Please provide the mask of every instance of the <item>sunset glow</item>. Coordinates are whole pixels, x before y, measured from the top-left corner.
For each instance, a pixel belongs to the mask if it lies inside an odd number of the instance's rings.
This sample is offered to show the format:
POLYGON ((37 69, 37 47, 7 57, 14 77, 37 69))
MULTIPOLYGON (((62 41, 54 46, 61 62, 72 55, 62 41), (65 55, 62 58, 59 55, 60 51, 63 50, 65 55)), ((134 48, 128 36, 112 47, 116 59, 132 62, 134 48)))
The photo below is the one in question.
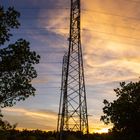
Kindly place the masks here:
POLYGON ((104 133, 108 133, 109 129, 108 131, 108 128, 103 128, 100 130, 95 130, 95 133, 101 133, 99 134, 104 133))
MULTIPOLYGON (((110 101, 114 100, 116 98, 113 89, 118 87, 120 81, 134 81, 138 80, 140 72, 140 54, 139 56, 140 48, 140 1, 136 2, 128 0, 85 0, 81 0, 82 8, 81 18, 82 18, 81 25, 82 43, 84 62, 85 80, 86 86, 89 121, 90 133, 107 133, 112 126, 111 125, 107 126, 103 124, 100 120, 101 115, 103 115, 102 108, 104 107, 103 100, 106 99, 110 101)), ((52 130, 50 131, 56 130, 59 101, 60 96, 61 82, 62 58, 68 48, 69 26, 69 12, 70 0, 41 0, 40 2, 37 0, 0 0, 0 1, 5 7, 14 6, 21 14, 20 23, 21 21, 21 27, 17 31, 13 31, 13 36, 11 41, 14 41, 19 38, 26 38, 30 43, 31 49, 36 51, 41 57, 41 62, 36 67, 39 76, 33 81, 33 84, 36 89, 36 97, 29 97, 26 101, 17 103, 18 104, 10 108, 3 108, 2 110, 5 120, 7 120, 13 124, 18 122, 17 129, 38 129, 47 131, 52 130)))

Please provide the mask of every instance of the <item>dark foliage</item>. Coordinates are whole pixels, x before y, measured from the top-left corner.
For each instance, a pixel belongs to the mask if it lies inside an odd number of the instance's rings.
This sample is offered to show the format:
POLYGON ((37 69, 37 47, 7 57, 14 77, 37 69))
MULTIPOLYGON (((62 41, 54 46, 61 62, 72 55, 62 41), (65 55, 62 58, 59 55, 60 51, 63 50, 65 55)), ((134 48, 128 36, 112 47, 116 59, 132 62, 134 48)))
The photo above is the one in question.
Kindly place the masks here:
POLYGON ((0 46, 4 44, 5 42, 10 40, 10 36, 12 36, 12 34, 10 32, 11 29, 18 28, 20 24, 18 20, 18 19, 20 15, 20 13, 16 11, 15 11, 13 7, 9 7, 7 11, 4 11, 4 8, 0 6, 0 46))
MULTIPOLYGON (((35 69, 33 65, 39 63, 40 56, 36 54, 36 52, 30 50, 29 44, 30 43, 23 39, 20 39, 13 44, 8 45, 8 47, 4 46, 1 50, 0 48, 0 107, 13 106, 17 101, 24 100, 31 95, 35 95, 35 89, 32 85, 31 83, 32 79, 37 77, 37 74, 35 69)), ((0 45, 4 45, 6 41, 10 41, 10 36, 13 36, 10 32, 10 30, 14 28, 18 28, 20 24, 18 21, 19 16, 20 16, 19 12, 15 11, 14 8, 9 7, 7 11, 4 11, 4 7, 0 7, 0 45)))
POLYGON ((31 52, 29 46, 29 42, 26 41, 22 39, 19 39, 15 44, 11 44, 6 48, 0 50, 0 59, 1 57, 0 66, 0 101, 1 107, 11 106, 16 103, 16 101, 24 100, 31 95, 34 95, 35 91, 31 84, 32 79, 37 77, 37 75, 36 71, 33 66, 33 64, 37 64, 39 61, 39 57, 35 52, 31 52))
MULTIPOLYGON (((0 47, 1 45, 0 54, 0 108, 10 106, 10 107, 14 105, 17 101, 24 100, 30 96, 31 95, 35 95, 35 88, 32 86, 31 81, 35 78, 37 77, 37 73, 34 67, 34 65, 39 63, 40 56, 36 54, 36 52, 30 50, 29 43, 29 42, 23 39, 20 39, 16 41, 17 42, 11 44, 9 42, 12 35, 10 30, 18 28, 20 24, 18 20, 20 13, 16 11, 13 7, 9 7, 8 10, 4 10, 4 8, 0 6, 0 47), (5 44, 7 44, 9 43, 11 45, 5 46, 5 44)), ((1 111, 0 113, 0 129, 5 130, 14 129, 15 125, 11 126, 7 121, 3 121, 2 118, 1 111)))
MULTIPOLYGON (((59 133, 55 132, 48 132, 37 130, 31 130, 33 131, 25 130, 21 131, 17 130, 9 130, 5 131, 0 131, 0 140, 60 140, 59 137, 59 133)), ((81 133, 77 132, 65 132, 66 138, 62 139, 63 140, 139 140, 139 137, 133 136, 129 137, 131 136, 125 136, 119 133, 115 133, 99 134, 91 134, 85 135, 81 133)))
POLYGON ((105 108, 104 106, 103 111, 105 115, 101 117, 101 120, 104 121, 105 124, 112 123, 113 123, 114 126, 112 130, 123 134, 127 136, 129 135, 136 136, 140 136, 140 98, 140 81, 136 82, 131 82, 127 84, 124 82, 120 83, 120 88, 118 88, 114 90, 116 93, 117 99, 112 102, 108 102, 107 100, 104 100, 105 108))

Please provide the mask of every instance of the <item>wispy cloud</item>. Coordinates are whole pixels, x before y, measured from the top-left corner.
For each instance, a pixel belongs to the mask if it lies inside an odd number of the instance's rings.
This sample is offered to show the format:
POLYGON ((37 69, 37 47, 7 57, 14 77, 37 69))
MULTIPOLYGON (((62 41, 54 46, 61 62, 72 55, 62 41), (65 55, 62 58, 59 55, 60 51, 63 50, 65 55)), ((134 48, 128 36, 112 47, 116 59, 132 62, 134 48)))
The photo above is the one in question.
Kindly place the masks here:
POLYGON ((22 128, 35 129, 52 130, 54 130, 56 126, 57 115, 58 114, 50 110, 42 110, 44 109, 38 110, 29 110, 21 108, 7 108, 3 110, 4 118, 5 119, 11 122, 12 123, 18 123, 17 129, 18 128, 22 128))
MULTIPOLYGON (((119 86, 119 81, 125 81, 134 80, 139 77, 140 65, 139 66, 140 59, 139 54, 140 48, 138 47, 140 43, 139 38, 140 33, 138 31, 140 29, 138 17, 139 13, 139 7, 136 3, 125 1, 120 0, 116 1, 110 0, 112 1, 106 0, 103 4, 100 0, 91 1, 93 0, 86 1, 82 0, 82 19, 81 24, 82 42, 84 61, 87 90, 88 110, 89 114, 94 114, 94 116, 89 119, 91 127, 95 130, 100 131, 103 127, 106 128, 100 120, 100 117, 102 113, 103 104, 102 102, 104 98, 111 100, 115 99, 115 94, 113 91, 113 89, 119 86)), ((64 40, 68 38, 69 28, 69 9, 61 9, 57 8, 52 10, 41 10, 39 17, 46 15, 51 18, 38 22, 39 26, 42 25, 44 26, 47 32, 53 33, 57 36, 61 36, 64 40)), ((57 49, 61 48, 61 42, 55 39, 55 43, 58 47, 57 49)), ((65 7, 66 5, 61 0, 61 4, 65 7)), ((65 43, 65 49, 67 46, 65 43)))
MULTIPOLYGON (((82 44, 84 52, 85 68, 86 73, 92 74, 95 79, 102 81, 119 81, 127 79, 131 79, 138 76, 140 69, 139 63, 140 59, 138 51, 139 47, 131 44, 135 43, 133 38, 138 38, 138 36, 133 36, 132 33, 134 34, 134 30, 135 26, 138 22, 135 18, 137 18, 139 11, 139 7, 136 3, 124 1, 118 1, 116 2, 107 0, 104 4, 97 0, 95 1, 90 0, 90 2, 82 1, 82 29, 88 29, 82 31, 82 44), (126 41, 126 45, 121 43, 122 40, 126 41), (123 7, 123 11, 119 10, 123 7), (128 24, 130 25, 128 28, 128 24)), ((60 28, 64 27, 69 28, 69 23, 64 21, 65 18, 69 18, 69 11, 64 12, 59 9, 55 9, 47 13, 47 11, 42 13, 48 14, 52 17, 56 15, 56 18, 52 18, 44 21, 44 25, 50 30, 48 31, 54 32, 59 35, 62 35, 69 32, 60 28), (56 30, 52 28, 59 28, 62 30, 56 30), (63 17, 59 17, 60 14, 63 17)), ((140 27, 135 27, 138 28, 140 27)))
MULTIPOLYGON (((94 116, 89 117, 90 124, 91 129, 100 130, 107 127, 100 122, 100 117, 102 113, 103 99, 113 100, 115 96, 113 89, 119 86, 119 81, 128 81, 137 79, 139 77, 140 69, 140 58, 139 54, 140 50, 140 18, 139 20, 140 15, 139 2, 124 0, 106 0, 103 2, 100 0, 81 0, 82 6, 81 20, 82 46, 83 50, 85 75, 87 92, 88 108, 89 114, 94 116)), ((52 85, 48 82, 54 82, 57 87, 62 77, 55 76, 50 74, 61 74, 61 63, 46 63, 49 62, 62 62, 63 52, 68 50, 68 43, 67 39, 69 34, 69 11, 70 1, 66 0, 46 0, 42 0, 39 4, 38 0, 31 0, 27 2, 25 2, 34 7, 39 7, 36 24, 38 28, 42 27, 42 30, 29 31, 29 35, 33 40, 36 50, 41 53, 41 64, 37 65, 38 78, 32 82, 39 87, 37 91, 38 93, 47 92, 50 98, 39 98, 39 103, 43 102, 45 104, 39 108, 46 108, 46 104, 56 110, 58 106, 58 101, 51 101, 59 98, 57 94, 52 95, 52 91, 48 89, 42 89, 41 86, 47 86, 47 84, 52 85), (54 53, 58 51, 63 51, 60 53, 54 53), (57 84, 55 82, 59 80, 57 84)), ((52 130, 56 128, 56 121, 57 115, 48 110, 30 110, 16 107, 13 109, 9 108, 4 111, 6 118, 15 124, 15 119, 19 123, 19 127, 24 128, 37 128, 46 130, 47 129, 52 130)), ((20 6, 28 6, 23 1, 20 6)), ((29 101, 27 105, 30 105, 29 101)))
MULTIPOLYGON (((3 110, 4 118, 5 119, 9 121, 9 122, 13 124, 17 123, 17 129, 26 129, 24 128, 33 129, 37 129, 46 130, 44 131, 52 130, 52 131, 56 130, 57 120, 57 113, 52 111, 53 110, 47 110, 43 109, 37 110, 29 110, 21 108, 7 108, 3 110)), ((90 116, 89 118, 90 128, 90 132, 96 132, 100 131, 104 128, 106 128, 106 129, 111 127, 111 125, 105 127, 104 125, 99 119, 96 114, 96 116, 90 116)))

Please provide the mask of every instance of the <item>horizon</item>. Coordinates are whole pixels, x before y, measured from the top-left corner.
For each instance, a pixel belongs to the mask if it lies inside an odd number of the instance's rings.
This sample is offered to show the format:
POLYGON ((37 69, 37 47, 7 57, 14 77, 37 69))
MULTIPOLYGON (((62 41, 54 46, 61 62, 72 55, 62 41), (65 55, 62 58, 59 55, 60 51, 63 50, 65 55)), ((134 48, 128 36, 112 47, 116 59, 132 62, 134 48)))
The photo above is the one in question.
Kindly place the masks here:
MULTIPOLYGON (((139 64, 140 60, 139 53, 140 38, 138 38, 140 34, 140 24, 139 14, 140 10, 139 8, 140 2, 131 0, 125 1, 120 0, 116 1, 110 0, 105 0, 104 3, 99 0, 89 0, 87 1, 81 0, 82 8, 81 32, 84 63, 86 89, 90 132, 106 132, 112 125, 105 126, 103 122, 100 121, 100 116, 103 115, 102 109, 104 105, 102 100, 106 99, 112 101, 116 99, 115 92, 112 90, 119 87, 119 83, 123 81, 129 82, 130 81, 138 81, 139 79, 140 66, 139 64)), ((19 11, 21 15, 19 19, 21 25, 18 30, 12 30, 13 36, 10 42, 13 42, 19 38, 24 38, 30 42, 31 49, 37 52, 41 57, 40 64, 36 65, 38 76, 32 83, 36 89, 36 97, 30 97, 23 102, 18 102, 15 106, 2 109, 4 119, 13 124, 18 123, 17 129, 34 129, 49 130, 51 131, 56 130, 57 124, 57 117, 59 106, 62 64, 63 55, 67 51, 68 47, 69 27, 69 15, 70 1, 55 0, 55 2, 51 0, 42 0, 39 2, 36 0, 0 0, 2 5, 5 7, 14 6, 15 10, 19 11)))

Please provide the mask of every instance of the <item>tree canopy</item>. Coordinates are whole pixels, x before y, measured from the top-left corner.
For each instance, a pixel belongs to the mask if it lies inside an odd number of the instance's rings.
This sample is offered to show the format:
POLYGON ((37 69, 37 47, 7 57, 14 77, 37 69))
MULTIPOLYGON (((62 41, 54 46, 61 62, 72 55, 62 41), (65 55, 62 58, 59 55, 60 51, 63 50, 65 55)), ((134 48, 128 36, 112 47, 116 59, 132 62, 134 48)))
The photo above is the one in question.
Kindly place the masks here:
POLYGON ((130 82, 126 84, 125 82, 120 83, 120 88, 118 88, 114 90, 116 94, 117 98, 117 99, 112 102, 108 102, 107 100, 104 100, 105 107, 103 109, 104 114, 105 115, 101 116, 101 120, 104 121, 105 124, 111 123, 114 125, 113 130, 120 132, 123 132, 129 134, 129 133, 134 134, 140 134, 140 128, 139 130, 140 124, 140 81, 136 82, 130 82))
POLYGON ((3 107, 10 106, 14 105, 17 101, 24 100, 31 95, 35 95, 35 88, 32 86, 31 81, 35 78, 37 77, 37 73, 34 67, 34 65, 39 63, 40 56, 35 53, 37 52, 31 50, 29 46, 30 43, 24 39, 19 39, 14 43, 9 44, 10 38, 12 36, 11 31, 11 29, 18 28, 20 24, 18 19, 20 15, 19 12, 18 12, 11 7, 7 10, 5 11, 3 7, 0 7, 0 46, 2 46, 0 50, 0 107, 3 107), (6 42, 10 45, 6 46, 4 46, 6 42))
POLYGON ((19 16, 20 18, 20 13, 15 10, 14 9, 13 7, 9 7, 7 11, 4 11, 4 8, 0 6, 0 46, 5 44, 7 40, 8 41, 10 40, 10 36, 12 36, 11 32, 10 34, 11 29, 17 28, 21 25, 20 24, 18 20, 19 16))

